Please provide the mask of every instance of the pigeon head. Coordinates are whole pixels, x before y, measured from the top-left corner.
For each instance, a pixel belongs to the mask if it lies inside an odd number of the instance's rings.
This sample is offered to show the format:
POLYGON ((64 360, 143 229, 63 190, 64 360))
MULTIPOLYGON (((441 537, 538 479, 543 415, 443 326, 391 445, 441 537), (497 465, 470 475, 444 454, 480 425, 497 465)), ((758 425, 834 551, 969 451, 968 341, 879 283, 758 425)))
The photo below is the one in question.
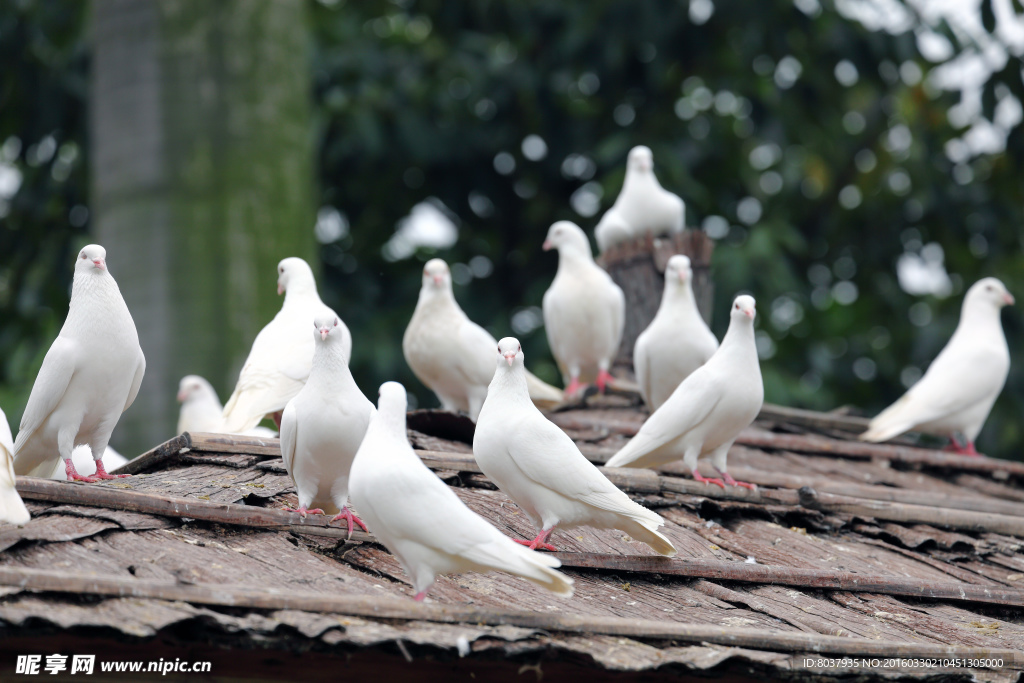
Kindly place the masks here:
POLYGON ((106 271, 106 250, 100 245, 93 244, 85 246, 79 253, 76 262, 76 272, 101 271, 106 271))
POLYGON ((314 326, 314 341, 324 342, 331 338, 337 340, 341 340, 343 336, 340 320, 333 312, 325 311, 315 317, 313 324, 314 326))
POLYGON ((515 364, 521 367, 524 363, 524 357, 519 340, 512 337, 505 337, 499 341, 497 347, 498 357, 497 362, 499 366, 506 361, 510 368, 515 364))
POLYGON ((668 262, 666 267, 665 276, 666 281, 677 281, 682 284, 689 283, 692 279, 691 259, 684 255, 678 254, 671 257, 668 262))
POLYGON ((649 173, 653 171, 653 157, 651 149, 641 145, 631 149, 627 158, 627 171, 637 173, 649 173))
POLYGON ((746 295, 741 295, 735 298, 731 314, 731 319, 749 319, 752 323, 756 314, 755 300, 752 296, 746 295))
POLYGON ((197 375, 189 375, 182 378, 179 384, 179 390, 177 396, 177 402, 183 403, 200 396, 207 390, 212 391, 212 388, 205 379, 197 375))
POLYGON ((312 270, 306 261, 297 257, 288 257, 279 262, 278 269, 277 291, 279 295, 294 291, 309 289, 315 290, 315 280, 312 270))
POLYGON ((570 221, 558 221, 551 226, 548 232, 547 237, 542 247, 545 251, 556 249, 562 254, 570 253, 583 255, 592 258, 592 253, 589 239, 580 227, 570 221))
POLYGON ((399 414, 404 418, 408 402, 406 390, 402 384, 394 381, 389 381, 382 384, 379 390, 378 409, 382 414, 391 415, 399 414))
POLYGON ((963 305, 964 309, 979 310, 983 308, 993 308, 997 311, 1006 305, 1013 305, 1016 301, 1001 281, 993 277, 987 277, 975 283, 967 292, 963 305))
POLYGON ((436 290, 451 289, 451 276, 449 268, 446 262, 439 258, 434 258, 427 262, 424 267, 422 281, 422 285, 423 289, 431 289, 436 290))

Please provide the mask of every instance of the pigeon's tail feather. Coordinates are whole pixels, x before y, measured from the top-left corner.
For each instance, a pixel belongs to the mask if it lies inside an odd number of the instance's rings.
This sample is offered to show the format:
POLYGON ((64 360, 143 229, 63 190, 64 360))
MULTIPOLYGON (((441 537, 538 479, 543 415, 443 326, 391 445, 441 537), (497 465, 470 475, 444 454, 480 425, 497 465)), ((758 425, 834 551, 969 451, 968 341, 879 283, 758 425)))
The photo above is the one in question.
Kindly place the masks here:
POLYGON ((252 429, 258 425, 268 411, 261 411, 259 407, 255 405, 257 397, 252 392, 236 390, 231 396, 222 413, 224 433, 242 433, 252 429))
POLYGON ((561 564, 557 559, 512 543, 509 539, 503 537, 503 542, 499 543, 492 542, 482 546, 478 546, 466 555, 468 559, 483 567, 505 572, 518 576, 551 591, 557 595, 565 597, 573 597, 573 579, 553 569, 561 564))
POLYGON ((651 453, 642 448, 631 447, 636 438, 635 438, 629 442, 609 460, 605 463, 605 467, 636 468, 640 468, 649 467, 655 464, 650 457, 651 453))
POLYGON ((0 449, 0 523, 8 523, 20 525, 27 523, 31 517, 15 487, 15 477, 10 456, 0 449))
POLYGON ((920 421, 909 414, 914 404, 905 396, 870 421, 868 430, 859 436, 861 441, 880 442, 893 438, 914 428, 920 421))
POLYGON ((657 530, 657 524, 652 527, 643 522, 635 521, 623 530, 635 539, 648 545, 656 552, 663 556, 672 557, 676 555, 677 551, 671 541, 657 530))
POLYGON ((526 374, 527 382, 527 386, 531 400, 539 407, 544 408, 553 406, 563 402, 564 398, 564 394, 561 390, 542 381, 527 370, 526 374))

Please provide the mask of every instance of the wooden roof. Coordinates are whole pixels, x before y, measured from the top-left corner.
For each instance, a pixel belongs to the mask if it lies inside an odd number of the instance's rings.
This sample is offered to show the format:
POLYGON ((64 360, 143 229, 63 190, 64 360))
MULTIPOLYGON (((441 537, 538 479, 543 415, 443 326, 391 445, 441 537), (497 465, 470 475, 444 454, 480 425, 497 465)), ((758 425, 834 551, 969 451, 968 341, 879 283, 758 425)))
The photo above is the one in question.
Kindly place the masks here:
MULTIPOLYGON (((354 671, 378 671, 383 663, 427 680, 456 672, 515 677, 521 667, 560 676, 583 672, 603 681, 644 674, 649 681, 686 671, 705 671, 736 679, 838 672, 808 663, 806 653, 834 656, 997 656, 1006 668, 974 671, 979 680, 1015 680, 1024 666, 1024 463, 952 455, 909 445, 868 445, 852 439, 864 424, 856 418, 768 407, 729 453, 730 473, 759 485, 756 492, 697 484, 676 463, 659 471, 608 469, 606 474, 632 497, 662 514, 679 556, 665 559, 619 532, 584 529, 554 532, 564 570, 576 579, 576 596, 568 601, 506 574, 471 574, 439 579, 425 604, 417 604, 400 566, 370 535, 328 526, 324 517, 301 518, 280 508, 297 503, 275 440, 204 434, 181 434, 123 467, 133 478, 89 485, 20 477, 17 483, 34 517, 25 528, 0 527, 0 652, 3 656, 81 643, 136 658, 139 652, 213 659, 215 674, 244 678, 300 678, 300 669, 333 668, 342 655, 354 671)), ((477 470, 469 445, 472 423, 441 411, 410 412, 410 438, 422 458, 472 508, 514 538, 533 537, 527 518, 477 470)), ((613 397, 550 415, 595 463, 606 461, 640 426, 646 413, 613 397)), ((881 669, 859 674, 881 678, 895 672, 881 669)), ((903 669, 904 675, 934 675, 937 671, 903 669)))

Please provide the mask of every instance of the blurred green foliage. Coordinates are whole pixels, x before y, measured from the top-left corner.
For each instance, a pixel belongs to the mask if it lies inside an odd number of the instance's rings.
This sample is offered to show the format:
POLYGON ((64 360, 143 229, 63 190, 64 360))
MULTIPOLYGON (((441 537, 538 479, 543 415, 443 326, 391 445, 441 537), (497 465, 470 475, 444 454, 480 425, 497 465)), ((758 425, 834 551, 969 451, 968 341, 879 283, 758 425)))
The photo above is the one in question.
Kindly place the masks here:
MULTIPOLYGON (((591 231, 601 214, 582 216, 597 197, 603 212, 621 187, 627 150, 640 143, 652 147, 661 184, 686 200, 690 227, 704 226, 720 240, 715 253, 716 312, 741 290, 757 297, 766 400, 824 410, 850 404, 871 415, 895 399, 940 350, 957 322, 962 291, 982 275, 997 275, 1024 302, 1020 194, 1024 141, 1019 123, 1010 133, 1005 152, 964 157, 957 141, 965 133, 946 116, 959 94, 936 90, 927 79, 938 65, 923 58, 916 37, 923 25, 897 34, 872 30, 813 0, 578 0, 556 3, 488 0, 463 4, 433 0, 310 2, 309 13, 314 58, 315 108, 322 215, 336 208, 349 230, 323 231, 323 294, 354 331, 353 374, 368 395, 386 378, 405 382, 425 406, 435 399, 414 380, 401 355, 401 334, 415 304, 422 262, 435 255, 463 265, 455 295, 469 315, 500 337, 513 331, 512 316, 528 321, 555 272, 556 256, 539 250, 543 235, 554 220, 570 219, 591 231), (428 197, 441 201, 459 226, 458 243, 444 250, 421 249, 408 259, 390 260, 383 255, 399 221, 428 197), (909 295, 896 282, 897 259, 941 244, 953 291, 947 298, 909 295), (534 134, 544 141, 547 154, 524 153, 523 140, 534 134)), ((82 230, 69 224, 69 212, 85 198, 85 54, 79 3, 37 2, 6 3, 0 10, 3 80, 0 84, 0 143, 14 135, 23 143, 13 162, 25 175, 0 230, 0 307, 6 321, 0 335, 5 408, 27 394, 36 363, 63 316, 70 274, 66 259, 82 230), (55 158, 33 165, 27 152, 47 136, 79 151, 65 180, 54 180, 55 158)), ((1003 314, 1014 362, 1010 379, 979 442, 980 450, 1019 459, 1024 372, 1019 307, 1003 314)), ((983 114, 994 118, 997 99, 1021 95, 1019 59, 1013 56, 983 87, 983 114)), ((542 329, 518 325, 530 365, 544 378, 558 382, 542 329)), ((932 27, 954 47, 949 60, 969 49, 947 25, 932 27)), ((715 315, 713 330, 723 334, 726 316, 715 315)))

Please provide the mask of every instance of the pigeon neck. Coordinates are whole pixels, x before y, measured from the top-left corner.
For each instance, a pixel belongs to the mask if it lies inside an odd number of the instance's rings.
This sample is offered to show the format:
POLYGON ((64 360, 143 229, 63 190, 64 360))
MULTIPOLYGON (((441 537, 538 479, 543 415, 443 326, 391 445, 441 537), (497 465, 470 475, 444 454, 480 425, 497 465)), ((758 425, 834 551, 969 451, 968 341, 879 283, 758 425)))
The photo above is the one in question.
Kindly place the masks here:
POLYGON ((440 288, 436 288, 424 286, 420 291, 417 304, 417 308, 428 306, 442 306, 449 303, 458 307, 453 292, 450 287, 440 288))
POLYGON ((304 280, 300 280, 288 284, 285 293, 283 305, 287 305, 291 302, 301 299, 307 299, 311 296, 316 298, 319 302, 319 296, 316 287, 315 282, 308 282, 304 280))
POLYGON ((124 304, 115 280, 106 272, 90 271, 88 272, 76 272, 73 279, 72 292, 68 315, 65 325, 82 326, 87 326, 91 323, 97 323, 109 328, 112 322, 109 316, 97 316, 95 312, 98 308, 115 305, 119 302, 127 313, 127 308, 124 304))
POLYGON ((510 367, 503 358, 497 365, 496 370, 488 389, 488 395, 501 393, 503 397, 503 403, 530 403, 529 392, 525 371, 522 361, 518 359, 510 367))
POLYGON ((969 306, 967 301, 962 308, 960 320, 954 334, 977 334, 982 331, 986 336, 997 333, 1002 335, 1001 316, 1001 309, 991 305, 987 305, 983 302, 969 306))
POLYGON ((689 313, 697 310, 697 305, 691 286, 678 281, 673 282, 666 279, 666 285, 664 289, 662 300, 657 311, 657 315, 669 314, 670 312, 689 313))
POLYGON ((631 172, 626 174, 620 194, 624 194, 650 188, 661 188, 654 173, 650 172, 631 172))
POLYGON ((728 352, 735 348, 752 348, 756 350, 753 321, 736 316, 731 319, 731 320, 725 336, 722 341, 721 350, 728 352))
POLYGON ((572 245, 567 245, 559 249, 559 260, 558 269, 556 275, 566 272, 571 272, 595 263, 592 255, 588 250, 584 252, 572 245))
POLYGON ((351 378, 351 373, 342 346, 340 335, 338 339, 330 338, 317 342, 314 352, 312 363, 312 369, 317 372, 311 372, 307 382, 315 382, 320 375, 324 375, 329 384, 336 386, 339 374, 351 378))

